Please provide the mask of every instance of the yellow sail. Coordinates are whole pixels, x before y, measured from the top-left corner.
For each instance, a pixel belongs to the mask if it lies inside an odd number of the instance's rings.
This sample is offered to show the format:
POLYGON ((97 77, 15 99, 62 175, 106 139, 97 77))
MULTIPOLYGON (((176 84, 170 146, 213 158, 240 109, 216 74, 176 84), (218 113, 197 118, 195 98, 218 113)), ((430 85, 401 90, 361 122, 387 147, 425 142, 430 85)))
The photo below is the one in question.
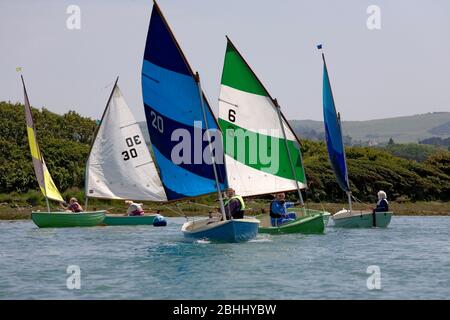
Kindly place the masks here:
POLYGON ((24 91, 26 124, 27 126, 27 132, 30 149, 32 157, 33 165, 37 180, 39 184, 41 191, 46 198, 62 202, 64 201, 58 189, 55 185, 51 176, 47 168, 39 148, 36 136, 36 132, 32 116, 31 109, 28 98, 24 82, 22 76, 22 80, 24 91))

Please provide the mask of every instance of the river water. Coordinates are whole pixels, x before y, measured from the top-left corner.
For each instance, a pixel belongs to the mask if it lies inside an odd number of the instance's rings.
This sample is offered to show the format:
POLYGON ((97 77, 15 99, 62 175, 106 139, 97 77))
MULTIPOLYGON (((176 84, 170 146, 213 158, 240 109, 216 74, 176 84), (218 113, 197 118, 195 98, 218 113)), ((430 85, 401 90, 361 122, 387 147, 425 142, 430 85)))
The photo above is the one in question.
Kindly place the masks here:
POLYGON ((194 242, 185 240, 180 230, 184 218, 168 218, 168 227, 158 228, 145 226, 133 227, 108 227, 53 229, 39 229, 30 221, 0 221, 0 299, 330 299, 450 299, 450 217, 393 217, 388 229, 342 229, 327 227, 325 235, 283 235, 279 236, 259 235, 256 240, 238 244, 221 244, 198 241, 194 242), (73 275, 66 272, 70 265, 69 271, 76 270, 73 275), (80 289, 69 289, 80 284, 80 289))

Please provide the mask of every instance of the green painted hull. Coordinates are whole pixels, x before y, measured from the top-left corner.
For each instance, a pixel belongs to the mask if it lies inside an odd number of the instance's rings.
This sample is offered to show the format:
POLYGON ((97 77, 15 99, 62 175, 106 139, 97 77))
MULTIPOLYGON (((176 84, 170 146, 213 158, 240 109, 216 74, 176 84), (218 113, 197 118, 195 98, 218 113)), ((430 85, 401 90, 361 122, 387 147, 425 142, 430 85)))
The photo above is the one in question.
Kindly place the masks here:
POLYGON ((106 215, 103 224, 109 226, 121 226, 142 225, 153 225, 154 220, 157 215, 135 216, 130 216, 110 215, 106 215))
POLYGON ((333 219, 335 227, 348 228, 373 228, 371 227, 385 228, 389 225, 392 216, 392 212, 377 212, 375 221, 376 225, 374 227, 374 222, 372 213, 364 214, 357 215, 340 219, 333 219))
POLYGON ((326 212, 327 213, 323 214, 324 223, 325 227, 328 226, 330 217, 331 215, 330 213, 326 212))
POLYGON ((40 228, 54 228, 77 227, 89 227, 101 225, 105 217, 105 211, 97 211, 95 212, 74 213, 50 212, 32 212, 31 217, 33 222, 40 228))
MULTIPOLYGON (((323 212, 309 209, 306 209, 306 216, 297 218, 295 221, 289 222, 277 227, 268 226, 268 224, 262 225, 258 228, 259 233, 274 234, 290 234, 294 233, 311 234, 320 234, 324 233, 325 225, 324 221, 323 212)), ((261 220, 265 218, 267 219, 267 214, 265 217, 259 216, 256 218, 261 220)))

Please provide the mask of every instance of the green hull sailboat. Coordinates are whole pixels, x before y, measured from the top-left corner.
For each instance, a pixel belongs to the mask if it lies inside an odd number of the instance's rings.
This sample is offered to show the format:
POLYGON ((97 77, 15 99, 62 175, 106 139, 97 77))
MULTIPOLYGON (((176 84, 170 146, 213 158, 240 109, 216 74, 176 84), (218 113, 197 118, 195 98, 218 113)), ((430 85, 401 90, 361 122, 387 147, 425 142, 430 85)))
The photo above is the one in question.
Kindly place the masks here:
POLYGON ((279 226, 272 226, 270 221, 270 217, 266 215, 256 216, 261 221, 259 229, 259 233, 274 234, 287 234, 292 233, 315 234, 321 234, 324 232, 325 224, 323 214, 323 212, 315 210, 309 209, 305 209, 306 212, 306 216, 301 216, 294 221, 283 224, 279 226))
POLYGON ((76 213, 54 212, 32 212, 31 216, 32 220, 38 227, 43 228, 54 228, 77 227, 89 227, 101 225, 104 220, 105 216, 105 211, 98 211, 96 212, 76 213))
MULTIPOLYGON (((117 83, 117 78, 103 113, 100 124, 96 132, 86 165, 85 189, 86 193, 86 207, 90 198, 125 200, 167 201, 166 195, 150 152, 138 123, 132 113, 117 83)), ((166 225, 160 222, 165 218, 157 214, 151 214, 142 216, 106 215, 103 224, 109 226, 155 225, 160 226, 166 225)))
POLYGON ((146 225, 153 225, 156 217, 160 216, 156 214, 153 215, 133 216, 108 215, 106 215, 103 224, 109 226, 125 226, 146 225))
POLYGON ((91 212, 85 212, 80 214, 56 212, 54 213, 50 212, 49 198, 50 199, 60 202, 64 201, 47 168, 43 157, 38 146, 36 130, 34 123, 27 93, 23 77, 21 76, 24 91, 25 109, 25 113, 28 139, 35 173, 41 191, 45 196, 48 212, 32 212, 32 220, 39 228, 54 227, 80 227, 95 226, 101 224, 105 216, 105 211, 91 212))
POLYGON ((227 36, 227 45, 221 83, 219 102, 219 123, 223 133, 228 182, 238 195, 245 197, 291 191, 297 191, 301 205, 295 221, 278 226, 272 226, 269 215, 257 217, 265 222, 260 223, 259 232, 275 234, 284 233, 323 233, 325 225, 323 216, 328 213, 305 209, 300 189, 306 188, 306 180, 300 148, 300 142, 284 116, 276 99, 272 98, 262 83, 227 36))

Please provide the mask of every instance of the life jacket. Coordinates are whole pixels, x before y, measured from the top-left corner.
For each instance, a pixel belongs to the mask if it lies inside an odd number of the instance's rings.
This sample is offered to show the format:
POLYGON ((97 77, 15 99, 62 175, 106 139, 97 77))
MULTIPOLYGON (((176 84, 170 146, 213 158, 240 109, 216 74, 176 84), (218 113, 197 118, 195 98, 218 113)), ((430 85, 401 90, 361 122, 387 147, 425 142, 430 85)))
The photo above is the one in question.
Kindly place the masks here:
POLYGON ((238 195, 236 195, 230 198, 231 199, 226 199, 224 203, 225 207, 232 199, 236 199, 240 202, 241 208, 240 206, 240 211, 244 211, 245 209, 245 203, 242 197, 238 195))

